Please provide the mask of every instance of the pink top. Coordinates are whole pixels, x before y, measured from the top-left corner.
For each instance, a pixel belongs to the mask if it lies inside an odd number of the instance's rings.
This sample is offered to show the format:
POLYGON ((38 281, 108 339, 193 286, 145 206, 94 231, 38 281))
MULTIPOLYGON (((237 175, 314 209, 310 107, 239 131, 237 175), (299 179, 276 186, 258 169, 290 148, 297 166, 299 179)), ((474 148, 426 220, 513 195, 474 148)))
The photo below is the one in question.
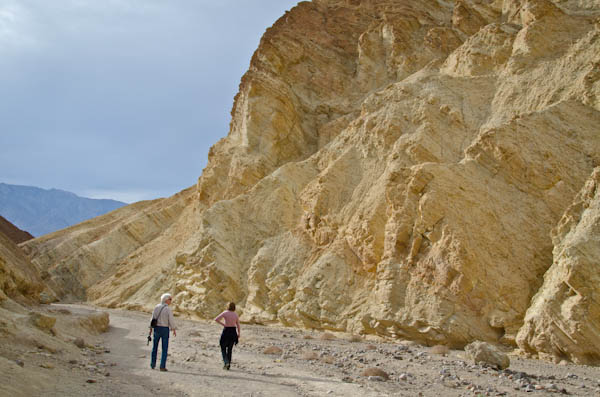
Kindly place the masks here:
POLYGON ((240 326, 239 319, 238 315, 234 312, 232 311, 226 310, 216 317, 214 320, 215 321, 221 325, 225 327, 237 327, 238 337, 240 336, 240 326), (222 319, 224 319, 224 323, 220 321, 218 321, 222 319))

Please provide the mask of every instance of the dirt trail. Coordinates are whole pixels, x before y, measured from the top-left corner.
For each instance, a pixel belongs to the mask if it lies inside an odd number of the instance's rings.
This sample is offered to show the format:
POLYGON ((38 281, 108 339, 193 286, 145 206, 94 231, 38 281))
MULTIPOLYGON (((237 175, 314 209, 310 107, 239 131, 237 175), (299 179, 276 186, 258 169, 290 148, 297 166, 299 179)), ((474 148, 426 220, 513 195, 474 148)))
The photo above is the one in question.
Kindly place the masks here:
MULTIPOLYGON (((104 356, 112 364, 116 364, 105 382, 110 382, 114 387, 103 388, 106 393, 121 392, 124 384, 134 384, 138 389, 129 391, 130 395, 214 396, 317 396, 380 395, 374 391, 365 393, 362 385, 350 383, 300 368, 286 365, 273 356, 257 354, 243 347, 245 342, 253 343, 260 335, 261 330, 254 327, 243 327, 241 343, 234 348, 233 363, 230 371, 223 370, 218 342, 220 327, 216 324, 178 319, 178 337, 170 337, 169 358, 167 363, 168 373, 160 372, 149 367, 151 345, 146 345, 148 314, 128 311, 101 309, 110 313, 110 330, 101 336, 101 344, 111 352, 104 356)), ((74 312, 94 310, 88 307, 72 305, 60 305, 74 312)))
POLYGON ((110 326, 108 332, 88 340, 88 346, 79 350, 80 356, 73 360, 64 353, 41 353, 27 355, 24 369, 9 360, 5 365, 8 382, 18 382, 19 371, 36 370, 29 376, 37 382, 36 389, 44 392, 23 395, 64 396, 301 396, 359 396, 364 397, 387 396, 517 396, 552 395, 600 396, 600 369, 596 367, 554 364, 512 355, 510 369, 500 371, 474 364, 466 359, 464 351, 452 349, 444 354, 435 354, 433 349, 408 342, 357 339, 351 342, 348 335, 334 335, 295 329, 242 324, 242 338, 233 353, 233 363, 230 371, 223 370, 218 342, 221 327, 210 321, 194 321, 177 318, 179 336, 171 338, 166 372, 149 369, 151 348, 146 342, 150 314, 77 305, 52 305, 53 310, 66 308, 73 316, 98 311, 109 312, 110 326), (383 378, 363 376, 363 371, 370 369, 382 369, 390 377, 386 382, 383 378), (275 354, 265 354, 266 347, 280 351, 275 354), (39 368, 46 362, 52 363, 52 369, 39 368))

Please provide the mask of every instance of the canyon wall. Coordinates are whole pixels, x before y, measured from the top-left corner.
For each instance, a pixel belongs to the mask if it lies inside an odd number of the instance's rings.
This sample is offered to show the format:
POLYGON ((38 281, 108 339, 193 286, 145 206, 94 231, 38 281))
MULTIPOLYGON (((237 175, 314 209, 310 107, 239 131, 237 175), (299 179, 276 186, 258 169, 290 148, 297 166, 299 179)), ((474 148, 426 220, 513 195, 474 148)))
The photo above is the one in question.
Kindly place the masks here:
POLYGON ((234 100, 229 134, 211 148, 207 165, 195 186, 170 198, 128 206, 104 216, 23 244, 35 264, 48 272, 48 279, 59 298, 84 299, 107 306, 150 310, 164 291, 172 291, 178 313, 201 318, 215 316, 230 299, 238 303, 244 321, 372 334, 459 347, 477 339, 511 344, 541 356, 597 364, 598 324, 577 325, 597 307, 598 281, 596 272, 598 243, 595 216, 592 189, 600 162, 600 1, 496 0, 451 1, 317 0, 300 3, 266 31, 234 100))

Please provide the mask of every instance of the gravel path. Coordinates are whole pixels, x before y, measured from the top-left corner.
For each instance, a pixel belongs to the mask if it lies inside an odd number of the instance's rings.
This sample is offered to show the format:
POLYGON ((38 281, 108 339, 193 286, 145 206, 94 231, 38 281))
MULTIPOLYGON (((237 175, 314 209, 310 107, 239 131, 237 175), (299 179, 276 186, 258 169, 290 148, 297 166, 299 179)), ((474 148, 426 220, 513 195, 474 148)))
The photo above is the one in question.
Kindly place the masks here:
POLYGON ((83 348, 77 364, 69 366, 59 354, 54 354, 53 363, 52 376, 43 379, 44 396, 325 396, 422 396, 426 397, 455 396, 525 396, 550 395, 600 396, 600 368, 567 364, 559 365, 512 355, 509 369, 500 371, 470 363, 463 350, 452 350, 440 354, 433 349, 408 342, 357 339, 351 343, 349 335, 254 325, 242 325, 242 338, 233 353, 233 363, 230 371, 223 370, 218 343, 221 327, 212 322, 177 319, 179 325, 178 336, 170 339, 168 373, 149 368, 151 346, 145 345, 150 314, 77 305, 52 305, 82 314, 99 309, 110 314, 110 329, 92 341, 93 347, 83 348))

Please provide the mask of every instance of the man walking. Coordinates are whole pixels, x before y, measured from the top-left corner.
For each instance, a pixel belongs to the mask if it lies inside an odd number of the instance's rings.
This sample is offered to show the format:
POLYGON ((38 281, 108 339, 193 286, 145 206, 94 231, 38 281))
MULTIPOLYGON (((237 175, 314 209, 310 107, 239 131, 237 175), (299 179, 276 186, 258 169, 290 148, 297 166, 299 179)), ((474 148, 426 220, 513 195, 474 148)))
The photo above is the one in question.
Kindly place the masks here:
POLYGON ((176 327, 172 310, 168 307, 172 302, 172 298, 170 294, 166 293, 161 296, 161 303, 156 306, 153 311, 152 319, 156 319, 156 325, 154 328, 154 336, 153 347, 151 357, 151 368, 154 369, 156 365, 159 340, 162 340, 162 347, 160 367, 160 371, 167 371, 166 364, 168 350, 169 334, 171 329, 176 338, 176 327))

